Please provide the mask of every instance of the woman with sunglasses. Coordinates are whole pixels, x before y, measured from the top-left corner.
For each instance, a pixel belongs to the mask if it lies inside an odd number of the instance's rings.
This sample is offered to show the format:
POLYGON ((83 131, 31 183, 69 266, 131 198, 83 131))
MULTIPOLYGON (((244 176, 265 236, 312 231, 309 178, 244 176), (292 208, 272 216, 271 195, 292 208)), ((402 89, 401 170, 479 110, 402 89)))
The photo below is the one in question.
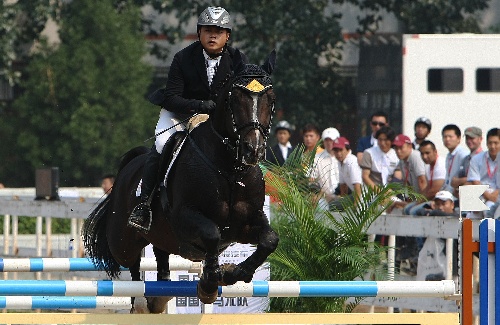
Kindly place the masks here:
POLYGON ((357 143, 357 153, 358 163, 361 163, 362 155, 363 157, 363 152, 367 149, 377 145, 377 141, 375 135, 378 130, 384 126, 388 125, 388 116, 386 112, 379 111, 372 114, 370 120, 371 134, 360 138, 357 143))

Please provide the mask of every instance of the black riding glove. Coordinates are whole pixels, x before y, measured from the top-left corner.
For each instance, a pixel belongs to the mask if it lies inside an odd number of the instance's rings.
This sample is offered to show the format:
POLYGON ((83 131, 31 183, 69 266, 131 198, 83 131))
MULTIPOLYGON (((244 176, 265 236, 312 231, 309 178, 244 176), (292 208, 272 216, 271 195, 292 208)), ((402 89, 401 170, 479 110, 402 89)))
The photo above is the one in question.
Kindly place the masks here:
POLYGON ((205 101, 201 100, 203 101, 199 101, 199 104, 197 112, 199 113, 206 114, 210 114, 216 108, 216 104, 214 101, 210 100, 205 101))

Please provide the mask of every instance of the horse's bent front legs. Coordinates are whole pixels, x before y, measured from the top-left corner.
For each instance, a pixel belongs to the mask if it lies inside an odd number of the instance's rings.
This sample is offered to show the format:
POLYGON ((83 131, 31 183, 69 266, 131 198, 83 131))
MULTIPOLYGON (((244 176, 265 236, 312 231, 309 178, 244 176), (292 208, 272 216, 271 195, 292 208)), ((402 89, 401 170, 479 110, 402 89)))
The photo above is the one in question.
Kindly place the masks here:
POLYGON ((182 229, 187 241, 194 241, 199 237, 205 250, 205 262, 202 275, 198 284, 198 297, 200 301, 206 304, 211 304, 216 300, 218 292, 218 285, 221 278, 218 259, 218 248, 221 237, 218 227, 214 222, 207 218, 199 212, 188 208, 184 208, 177 221, 176 225, 182 229))
POLYGON ((260 226, 255 227, 253 231, 256 232, 250 236, 255 236, 257 244, 255 252, 242 262, 234 267, 226 270, 224 270, 222 277, 222 285, 231 285, 239 281, 244 281, 248 283, 252 280, 254 274, 258 267, 262 265, 270 254, 276 250, 279 240, 279 238, 277 234, 270 226, 265 215, 262 211, 259 211, 260 217, 259 215, 260 226))

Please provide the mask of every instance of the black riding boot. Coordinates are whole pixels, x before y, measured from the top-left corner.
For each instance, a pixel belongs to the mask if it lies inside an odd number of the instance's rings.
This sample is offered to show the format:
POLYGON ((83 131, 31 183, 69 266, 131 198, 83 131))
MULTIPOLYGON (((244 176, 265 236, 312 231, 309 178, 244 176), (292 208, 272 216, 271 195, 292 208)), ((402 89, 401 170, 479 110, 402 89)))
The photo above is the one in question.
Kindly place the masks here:
POLYGON ((149 231, 152 219, 152 215, 150 205, 154 189, 156 188, 158 176, 160 155, 156 150, 154 145, 148 156, 144 165, 143 170, 141 189, 141 202, 133 210, 128 220, 128 226, 136 228, 147 233, 149 231))

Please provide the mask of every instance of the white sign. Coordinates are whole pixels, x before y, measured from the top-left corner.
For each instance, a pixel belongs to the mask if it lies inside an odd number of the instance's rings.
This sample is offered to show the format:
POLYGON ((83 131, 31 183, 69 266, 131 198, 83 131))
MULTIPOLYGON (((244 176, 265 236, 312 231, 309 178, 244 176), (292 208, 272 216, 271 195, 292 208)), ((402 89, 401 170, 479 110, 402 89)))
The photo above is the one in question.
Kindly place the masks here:
POLYGON ((460 211, 483 211, 491 209, 482 201, 480 197, 489 187, 488 185, 468 185, 464 186, 459 186, 459 193, 460 211))

